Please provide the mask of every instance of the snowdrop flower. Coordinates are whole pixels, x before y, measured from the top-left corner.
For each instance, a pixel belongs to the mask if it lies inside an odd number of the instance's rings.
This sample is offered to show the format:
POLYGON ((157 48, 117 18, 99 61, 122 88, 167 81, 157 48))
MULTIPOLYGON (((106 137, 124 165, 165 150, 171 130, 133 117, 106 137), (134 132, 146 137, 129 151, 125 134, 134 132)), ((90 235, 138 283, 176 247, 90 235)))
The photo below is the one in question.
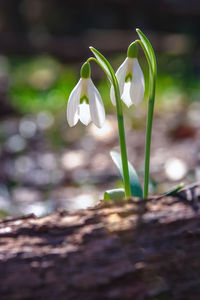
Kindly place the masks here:
POLYGON ((91 72, 90 69, 90 65, 87 61, 81 68, 81 77, 79 81, 72 91, 69 97, 67 108, 67 120, 70 127, 75 126, 79 119, 84 125, 88 125, 92 120, 96 126, 100 128, 103 126, 105 119, 105 112, 103 103, 100 94, 93 83, 90 77, 91 72))
MULTIPOLYGON (((118 79, 120 94, 121 98, 128 107, 132 105, 133 104, 137 106, 143 99, 145 89, 144 76, 140 66, 137 58, 138 52, 137 44, 134 42, 128 47, 127 56, 127 57, 120 67, 118 69, 116 73, 117 81, 118 79)), ((116 105, 114 90, 113 86, 111 86, 110 97, 113 104, 114 105, 116 105)))

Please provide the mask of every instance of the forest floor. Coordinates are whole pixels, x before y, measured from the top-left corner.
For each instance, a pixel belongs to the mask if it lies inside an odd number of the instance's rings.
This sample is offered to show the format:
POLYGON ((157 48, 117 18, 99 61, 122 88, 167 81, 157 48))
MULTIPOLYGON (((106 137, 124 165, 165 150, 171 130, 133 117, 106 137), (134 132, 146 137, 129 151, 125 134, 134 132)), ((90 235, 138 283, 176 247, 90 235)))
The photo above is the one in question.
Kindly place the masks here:
MULTIPOLYGON (((119 151, 116 118, 112 115, 107 115, 105 126, 101 129, 96 128, 93 124, 87 127, 80 125, 69 129, 65 120, 57 121, 50 112, 43 112, 37 115, 26 115, 20 118, 11 117, 1 121, 0 126, 1 149, 0 154, 0 208, 2 216, 10 215, 17 216, 30 213, 40 216, 54 212, 58 207, 70 210, 84 208, 95 205, 103 198, 104 190, 122 186, 117 171, 109 155, 109 151, 113 149, 119 151)), ((197 101, 167 112, 156 110, 152 135, 151 166, 150 170, 151 178, 150 194, 160 194, 165 192, 182 181, 186 184, 191 184, 200 180, 200 106, 197 101)), ((146 113, 143 108, 137 110, 131 122, 129 117, 125 121, 128 157, 137 170, 142 181, 143 176, 145 131, 144 126, 146 113)))

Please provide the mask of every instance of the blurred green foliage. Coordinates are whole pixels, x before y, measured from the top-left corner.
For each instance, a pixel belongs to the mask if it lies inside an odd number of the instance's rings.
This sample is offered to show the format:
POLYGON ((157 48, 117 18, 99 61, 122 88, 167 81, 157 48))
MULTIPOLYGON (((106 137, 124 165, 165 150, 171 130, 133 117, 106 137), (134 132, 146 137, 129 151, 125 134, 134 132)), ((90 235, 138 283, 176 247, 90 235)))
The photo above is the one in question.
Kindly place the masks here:
MULTIPOLYGON (((78 66, 61 64, 59 61, 52 57, 46 56, 38 56, 40 57, 18 58, 9 58, 11 84, 8 92, 10 100, 16 109, 21 113, 36 113, 42 110, 48 110, 53 112, 57 112, 65 109, 68 97, 78 79, 79 75, 78 66)), ((156 98, 159 108, 164 102, 174 103, 180 100, 200 100, 200 78, 195 75, 193 66, 188 57, 171 55, 165 55, 158 56, 158 74, 156 98)), ((109 99, 109 84, 102 73, 102 79, 97 80, 97 86, 102 96, 107 110, 112 112, 113 108, 109 99)), ((125 57, 119 55, 110 60, 115 69, 121 64, 125 57)), ((145 61, 140 61, 145 74, 147 75, 148 67, 145 61)), ((146 97, 148 90, 148 80, 146 80, 146 97)))
POLYGON ((10 60, 11 68, 11 86, 9 92, 10 99, 15 107, 22 113, 35 113, 42 110, 58 111, 63 108, 77 77, 75 69, 70 66, 66 67, 62 66, 58 61, 51 57, 41 56, 41 57, 25 59, 18 59, 14 58, 10 60))

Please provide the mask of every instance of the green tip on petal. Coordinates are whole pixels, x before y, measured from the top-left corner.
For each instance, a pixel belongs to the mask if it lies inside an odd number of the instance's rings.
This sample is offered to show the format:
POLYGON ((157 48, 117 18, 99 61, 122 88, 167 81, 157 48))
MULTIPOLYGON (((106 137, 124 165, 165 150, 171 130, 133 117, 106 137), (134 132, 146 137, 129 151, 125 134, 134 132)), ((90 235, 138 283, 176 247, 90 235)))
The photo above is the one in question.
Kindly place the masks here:
POLYGON ((81 68, 80 74, 81 78, 90 78, 91 76, 91 69, 90 64, 91 63, 87 62, 83 64, 81 68))
POLYGON ((130 58, 137 58, 138 56, 138 44, 137 46, 138 41, 135 41, 129 45, 127 52, 127 57, 130 58))

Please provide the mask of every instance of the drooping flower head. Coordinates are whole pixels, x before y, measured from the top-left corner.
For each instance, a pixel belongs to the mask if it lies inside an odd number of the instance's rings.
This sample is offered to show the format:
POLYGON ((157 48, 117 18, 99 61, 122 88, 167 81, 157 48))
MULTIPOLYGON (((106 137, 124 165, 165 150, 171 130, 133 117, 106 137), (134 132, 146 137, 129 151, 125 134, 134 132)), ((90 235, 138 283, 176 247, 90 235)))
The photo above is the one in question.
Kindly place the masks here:
POLYGON ((83 64, 80 73, 81 77, 77 84, 72 91, 69 97, 67 108, 67 120, 70 127, 75 126, 79 119, 84 125, 88 125, 92 120, 96 126, 100 128, 102 127, 105 120, 105 112, 103 103, 100 95, 98 91, 93 83, 91 79, 91 73, 90 64, 87 62, 83 64))
MULTIPOLYGON (((137 44, 138 43, 134 42, 128 47, 127 53, 127 57, 120 67, 118 69, 116 73, 116 75, 119 85, 120 94, 121 98, 128 107, 132 105, 133 104, 137 106, 142 100, 144 96, 145 87, 144 76, 140 66, 137 58, 138 54, 138 49, 137 44)), ((111 86, 110 97, 113 104, 116 105, 114 90, 113 86, 111 86)))

